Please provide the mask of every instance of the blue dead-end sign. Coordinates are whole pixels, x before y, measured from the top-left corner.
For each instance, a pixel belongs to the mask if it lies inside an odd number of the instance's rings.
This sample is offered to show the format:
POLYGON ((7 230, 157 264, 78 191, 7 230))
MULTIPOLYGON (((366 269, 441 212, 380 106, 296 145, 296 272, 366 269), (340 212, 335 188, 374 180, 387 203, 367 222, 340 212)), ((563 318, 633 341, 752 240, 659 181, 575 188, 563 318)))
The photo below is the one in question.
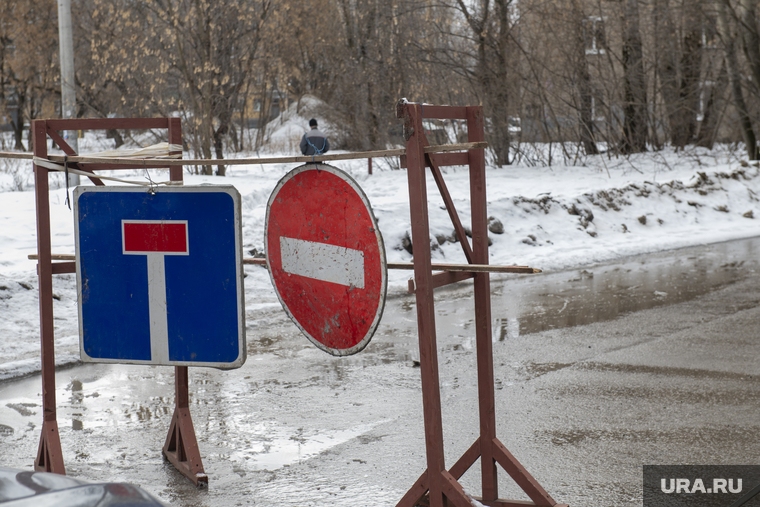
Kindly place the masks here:
POLYGON ((183 366, 207 366, 227 369, 241 367, 246 358, 240 200, 240 195, 233 186, 161 187, 148 191, 144 188, 106 186, 102 187, 78 187, 74 193, 74 204, 81 359, 86 362, 120 363, 183 366))

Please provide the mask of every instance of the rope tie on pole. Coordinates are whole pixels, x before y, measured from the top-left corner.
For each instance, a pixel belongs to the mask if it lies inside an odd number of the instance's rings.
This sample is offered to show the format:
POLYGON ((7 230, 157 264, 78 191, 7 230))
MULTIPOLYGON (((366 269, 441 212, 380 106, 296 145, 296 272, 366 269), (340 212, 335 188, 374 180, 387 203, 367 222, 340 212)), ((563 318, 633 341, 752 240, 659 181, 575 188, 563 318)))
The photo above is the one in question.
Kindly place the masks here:
POLYGON ((143 158, 143 162, 144 170, 150 186, 148 191, 151 195, 155 195, 156 193, 156 184, 154 183, 146 166, 146 159, 143 158))
MULTIPOLYGON (((176 183, 169 181, 149 182, 129 180, 99 175, 101 174, 96 175, 92 173, 75 169, 68 169, 69 174, 77 174, 81 176, 91 177, 95 177, 102 180, 107 180, 121 183, 147 186, 166 185, 172 185, 176 183)), ((33 159, 33 163, 38 166, 51 170, 58 171, 66 171, 66 166, 52 162, 46 159, 35 156, 33 159)))
MULTIPOLYGON (((170 185, 175 183, 171 181, 154 182, 146 168, 147 160, 176 159, 181 159, 182 145, 161 142, 144 148, 129 150, 112 150, 95 153, 87 156, 99 159, 115 159, 142 160, 148 181, 146 182, 126 180, 117 178, 97 175, 97 179, 114 181, 120 183, 150 186, 150 193, 155 193, 155 186, 160 185, 170 185), (172 152, 180 152, 172 154, 172 152)), ((63 165, 36 156, 32 158, 34 164, 47 169, 64 172, 66 178, 67 204, 69 204, 68 189, 68 173, 77 174, 81 176, 94 177, 94 173, 68 168, 68 155, 64 155, 63 165)))
POLYGON ((71 211, 71 207, 69 195, 69 176, 68 159, 68 155, 64 155, 64 172, 65 178, 66 196, 65 203, 68 207, 71 211))

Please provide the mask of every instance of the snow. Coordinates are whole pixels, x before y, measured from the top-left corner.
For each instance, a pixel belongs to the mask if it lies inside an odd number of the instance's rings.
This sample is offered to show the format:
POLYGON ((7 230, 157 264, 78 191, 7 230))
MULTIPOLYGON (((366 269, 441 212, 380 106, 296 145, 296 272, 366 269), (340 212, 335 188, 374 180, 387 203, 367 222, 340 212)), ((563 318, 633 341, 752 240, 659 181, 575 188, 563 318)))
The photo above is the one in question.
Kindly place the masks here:
MULTIPOLYGON (((496 265, 526 265, 552 272, 613 261, 628 256, 760 235, 760 169, 741 160, 742 153, 731 146, 718 146, 712 151, 694 148, 677 152, 671 149, 625 157, 607 156, 581 157, 563 164, 554 144, 554 166, 535 164, 538 159, 547 160, 549 146, 538 146, 537 156, 523 157, 510 167, 487 166, 488 213, 504 226, 502 234, 492 222, 490 263, 496 265)), ((0 159, 0 373, 1 380, 39 371, 39 314, 35 263, 26 257, 36 253, 36 221, 31 162, 0 159)), ((403 248, 404 237, 411 234, 406 170, 394 170, 398 160, 374 159, 372 176, 367 174, 367 160, 339 161, 330 164, 351 174, 368 196, 384 239, 388 262, 412 262, 412 255, 403 248)), ((244 256, 264 251, 264 226, 268 196, 281 177, 299 164, 227 166, 227 178, 185 174, 185 185, 233 184, 242 195, 244 256)), ((75 275, 54 275, 56 343, 56 364, 68 364, 78 361, 78 324, 75 275)), ((298 113, 291 109, 269 127, 263 149, 235 154, 236 159, 263 156, 292 156, 310 117, 317 116, 317 105, 306 100, 298 113)), ((453 241, 453 228, 433 178, 427 177, 433 262, 466 263, 460 244, 453 241)), ((74 217, 66 204, 67 193, 60 175, 52 175, 50 197, 53 253, 74 254, 74 217)), ((245 266, 246 319, 255 318, 257 311, 280 306, 265 267, 245 266)), ((469 226, 469 176, 466 167, 442 168, 448 189, 465 227, 469 226)), ((79 141, 82 154, 109 149, 112 142, 92 134, 79 141)), ((389 271, 389 294, 404 294, 410 271, 389 271)), ((118 177, 145 181, 145 171, 119 172, 118 177)), ((326 121, 319 124, 328 133, 336 131, 326 121)), ((166 179, 156 172, 154 180, 166 179)))

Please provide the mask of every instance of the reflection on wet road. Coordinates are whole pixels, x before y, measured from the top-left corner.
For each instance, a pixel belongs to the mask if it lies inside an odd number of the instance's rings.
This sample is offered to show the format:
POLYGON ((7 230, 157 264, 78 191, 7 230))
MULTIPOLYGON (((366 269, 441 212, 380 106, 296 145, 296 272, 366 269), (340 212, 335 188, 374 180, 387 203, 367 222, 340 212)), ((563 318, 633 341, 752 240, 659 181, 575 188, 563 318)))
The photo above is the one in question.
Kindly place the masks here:
MULTIPOLYGON (((760 239, 753 239, 641 256, 619 263, 595 266, 566 272, 496 278, 492 279, 492 308, 494 341, 501 341, 524 334, 613 320, 623 315, 639 311, 688 301, 746 277, 760 268, 760 239)), ((439 292, 438 323, 465 331, 472 325, 470 292, 459 289, 439 292)))
MULTIPOLYGON (((760 399, 760 373, 755 365, 757 334, 753 312, 760 311, 760 296, 754 289, 760 240, 755 239, 658 254, 567 272, 492 278, 492 305, 498 436, 557 500, 574 505, 641 505, 641 465, 727 460, 736 465, 756 458, 757 404, 760 399)), ((248 362, 239 370, 190 369, 191 411, 210 489, 200 492, 162 460, 160 453, 173 411, 173 368, 118 365, 86 365, 57 371, 58 420, 67 473, 93 480, 119 480, 140 484, 164 499, 184 506, 255 505, 259 506, 354 505, 394 505, 425 469, 416 314, 412 295, 390 295, 381 325, 368 348, 353 357, 335 358, 315 349, 277 306, 263 306, 247 312, 248 362)), ((447 463, 452 464, 477 436, 477 387, 475 375, 472 283, 437 291, 437 325, 447 463)), ((0 383, 0 451, 3 465, 29 468, 36 454, 41 416, 39 376, 0 383)), ((503 498, 526 499, 502 473, 500 484, 503 498)), ((479 492, 478 464, 461 479, 467 491, 479 492)))

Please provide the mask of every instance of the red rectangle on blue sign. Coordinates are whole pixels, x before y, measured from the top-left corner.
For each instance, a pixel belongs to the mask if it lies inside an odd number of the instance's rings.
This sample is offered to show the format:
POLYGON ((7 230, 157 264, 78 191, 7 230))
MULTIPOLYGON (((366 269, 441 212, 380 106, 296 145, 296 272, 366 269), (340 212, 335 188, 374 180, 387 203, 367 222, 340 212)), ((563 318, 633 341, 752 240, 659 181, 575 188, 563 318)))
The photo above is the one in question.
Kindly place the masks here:
POLYGON ((144 222, 132 221, 123 221, 123 243, 125 252, 152 252, 175 253, 186 253, 188 249, 187 232, 187 221, 181 221, 168 222, 162 221, 148 221, 144 222))

